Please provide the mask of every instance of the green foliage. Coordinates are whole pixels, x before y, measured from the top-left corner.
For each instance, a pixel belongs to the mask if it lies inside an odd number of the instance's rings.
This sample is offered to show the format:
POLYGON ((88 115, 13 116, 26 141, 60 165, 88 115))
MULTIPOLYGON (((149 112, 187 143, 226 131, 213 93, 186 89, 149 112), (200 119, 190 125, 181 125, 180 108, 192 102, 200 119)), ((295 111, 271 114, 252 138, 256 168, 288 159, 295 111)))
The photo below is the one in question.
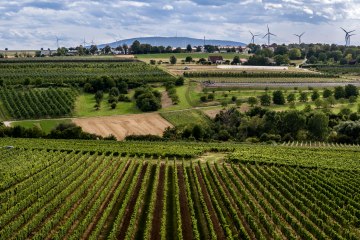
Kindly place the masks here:
POLYGON ((86 83, 90 83, 95 89, 93 92, 97 90, 104 90, 106 89, 96 87, 93 83, 103 81, 102 77, 106 76, 108 79, 112 79, 115 83, 121 82, 125 82, 132 88, 137 87, 144 83, 167 82, 171 82, 175 81, 174 77, 155 66, 150 65, 140 62, 133 62, 118 60, 96 58, 92 59, 85 59, 61 58, 58 60, 50 58, 49 60, 30 60, 26 61, 20 60, 6 60, 6 64, 0 64, 0 78, 8 85, 24 84, 24 75, 30 80, 29 84, 32 84, 39 80, 41 81, 43 86, 56 85, 61 86, 65 85, 82 86, 86 83))
POLYGON ((18 119, 24 119, 48 117, 67 116, 71 115, 73 111, 75 103, 76 98, 78 94, 76 90, 68 88, 58 88, 40 89, 36 89, 20 90, 12 88, 0 88, 0 96, 3 103, 5 107, 12 117, 18 119))
POLYGON ((258 104, 258 99, 255 97, 249 97, 248 99, 248 103, 252 108, 253 106, 258 104))
POLYGON ((260 97, 260 102, 262 106, 270 106, 271 102, 271 97, 267 94, 265 94, 260 97))
POLYGON ((149 87, 143 87, 136 89, 134 96, 136 100, 136 104, 139 109, 144 112, 155 111, 161 108, 161 94, 157 91, 149 87))
POLYGON ((169 58, 171 59, 169 59, 171 64, 176 64, 177 63, 177 59, 174 55, 169 58))
POLYGON ((276 91, 274 91, 273 94, 273 103, 279 105, 284 105, 285 103, 285 98, 283 92, 284 91, 278 90, 276 91))

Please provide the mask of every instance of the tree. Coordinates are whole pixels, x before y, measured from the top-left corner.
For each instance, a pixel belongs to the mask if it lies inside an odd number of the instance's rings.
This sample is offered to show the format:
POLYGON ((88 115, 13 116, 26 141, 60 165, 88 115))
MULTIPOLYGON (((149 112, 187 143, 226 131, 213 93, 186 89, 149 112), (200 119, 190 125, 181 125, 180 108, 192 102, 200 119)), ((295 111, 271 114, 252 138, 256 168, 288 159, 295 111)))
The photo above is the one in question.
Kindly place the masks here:
POLYGON ((319 107, 323 106, 323 102, 320 98, 316 98, 318 99, 315 99, 314 103, 315 103, 316 108, 321 108, 319 107))
POLYGON ((339 87, 335 87, 334 91, 334 95, 335 99, 337 99, 344 98, 345 96, 345 91, 343 87, 341 86, 337 86, 339 87))
POLYGON ((284 105, 285 103, 285 98, 283 92, 280 90, 276 90, 278 91, 274 91, 273 94, 273 103, 279 105, 284 105))
POLYGON ((319 54, 318 59, 320 61, 325 63, 327 61, 327 57, 326 53, 323 53, 323 52, 319 54))
POLYGON ((284 65, 289 64, 289 60, 288 55, 277 55, 273 57, 275 58, 274 59, 276 63, 276 65, 284 65))
POLYGON ((199 125, 197 124, 193 127, 192 132, 192 136, 197 140, 198 140, 202 139, 205 133, 205 130, 199 125))
POLYGON ((295 102, 296 98, 294 93, 290 93, 287 97, 287 102, 291 103, 294 102, 295 102))
POLYGON ((175 63, 176 65, 177 59, 173 54, 170 58, 170 63, 174 65, 175 63))
POLYGON ((280 46, 277 46, 274 52, 274 55, 284 55, 288 53, 288 49, 287 46, 283 45, 278 45, 280 46))
POLYGON ((132 53, 137 54, 141 53, 141 51, 140 42, 137 40, 135 40, 131 46, 130 48, 131 48, 132 53))
POLYGON ((334 96, 331 96, 327 98, 327 101, 331 107, 336 104, 336 100, 334 96))
POLYGON ((320 98, 320 95, 318 91, 316 90, 315 89, 312 93, 311 97, 312 101, 314 101, 320 98))
POLYGON ((116 102, 112 102, 111 105, 111 109, 115 109, 117 105, 117 103, 116 102))
POLYGON ((239 56, 236 56, 232 59, 234 60, 230 63, 233 65, 237 65, 241 63, 240 58, 239 56))
POLYGON ((305 92, 301 92, 300 94, 299 101, 302 102, 307 102, 308 100, 308 94, 305 92))
POLYGON ((111 47, 108 45, 106 45, 102 50, 103 53, 107 55, 108 54, 111 52, 111 47))
POLYGON ((296 60, 301 58, 301 50, 297 48, 294 48, 290 50, 289 53, 289 58, 292 60, 296 60))
POLYGON ((118 88, 116 87, 112 87, 110 90, 109 95, 117 97, 120 95, 120 92, 118 88))
POLYGON ((353 104, 356 103, 357 99, 357 97, 355 96, 350 96, 349 99, 349 103, 353 104))
POLYGON ((202 47, 201 46, 197 46, 196 51, 197 52, 201 52, 202 51, 202 47))
POLYGON ((187 52, 191 53, 192 51, 192 47, 189 43, 187 46, 187 52))
POLYGON ((327 98, 333 95, 333 94, 332 90, 328 89, 324 89, 323 94, 323 98, 327 98))
POLYGON ((312 64, 316 64, 318 60, 315 56, 311 56, 308 60, 308 63, 312 64))
POLYGON ((260 102, 262 106, 270 106, 271 102, 271 97, 267 94, 265 94, 260 97, 260 102))
POLYGON ((328 133, 329 117, 325 113, 321 112, 317 112, 309 119, 308 124, 308 129, 310 133, 316 140, 323 141, 325 140, 328 133))
POLYGON ((95 54, 98 50, 97 46, 95 45, 91 45, 90 48, 90 50, 89 50, 91 54, 95 54))
POLYGON ((301 112, 294 110, 292 110, 284 113, 282 130, 284 134, 288 133, 294 138, 295 138, 299 130, 303 129, 305 128, 306 118, 301 112))
POLYGON ((189 63, 193 61, 193 58, 191 56, 187 56, 185 59, 185 62, 189 63))
POLYGON ((359 91, 357 87, 355 85, 349 84, 345 86, 345 98, 351 98, 349 97, 354 96, 355 98, 359 95, 359 91))
POLYGON ((249 97, 248 100, 248 104, 252 107, 257 104, 258 104, 258 99, 255 97, 249 97))

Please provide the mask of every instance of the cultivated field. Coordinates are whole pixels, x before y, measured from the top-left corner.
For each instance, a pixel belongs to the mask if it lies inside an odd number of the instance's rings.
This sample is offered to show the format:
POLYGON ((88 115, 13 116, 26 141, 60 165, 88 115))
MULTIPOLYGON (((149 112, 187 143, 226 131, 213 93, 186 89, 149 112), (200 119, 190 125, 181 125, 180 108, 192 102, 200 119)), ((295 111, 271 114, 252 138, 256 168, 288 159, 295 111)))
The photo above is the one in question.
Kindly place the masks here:
POLYGON ((14 146, 14 148, 0 148, 1 177, 0 188, 0 233, 2 239, 276 239, 360 239, 359 170, 360 149, 356 147, 289 147, 208 143, 146 142, 111 143, 92 141, 1 139, 0 146, 14 146))
POLYGON ((163 132, 167 127, 171 127, 172 125, 164 119, 157 113, 151 113, 147 114, 139 114, 118 116, 100 117, 83 118, 73 119, 72 121, 79 126, 86 132, 93 133, 105 137, 111 134, 115 136, 119 140, 123 140, 126 136, 131 135, 145 135, 149 134, 161 136, 163 132))

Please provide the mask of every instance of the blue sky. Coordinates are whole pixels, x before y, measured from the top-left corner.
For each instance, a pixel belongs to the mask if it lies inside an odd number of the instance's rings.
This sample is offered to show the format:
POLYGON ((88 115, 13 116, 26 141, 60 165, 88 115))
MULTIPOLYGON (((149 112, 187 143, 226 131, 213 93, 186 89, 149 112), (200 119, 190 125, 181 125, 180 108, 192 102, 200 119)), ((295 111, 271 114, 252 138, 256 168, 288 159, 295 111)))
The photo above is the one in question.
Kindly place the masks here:
MULTIPOLYGON (((85 36, 87 42, 93 41, 98 44, 114 41, 118 39, 147 36, 183 36, 201 38, 205 35, 209 39, 220 39, 241 41, 246 43, 250 41, 249 29, 256 33, 264 34, 268 23, 271 31, 278 36, 272 39, 275 43, 291 43, 296 41, 295 33, 307 32, 303 38, 303 42, 321 42, 341 44, 344 42, 344 35, 339 26, 352 30, 356 29, 359 34, 352 37, 352 42, 360 46, 360 0, 242 0, 180 0, 176 1, 156 0, 149 1, 87 0, 65 0, 59 1, 45 0, 41 1, 25 0, 0 1, 0 48, 19 49, 26 49, 55 48, 57 35, 60 39, 60 46, 75 46, 80 44, 85 36)), ((265 43, 266 39, 258 38, 256 43, 265 43)))

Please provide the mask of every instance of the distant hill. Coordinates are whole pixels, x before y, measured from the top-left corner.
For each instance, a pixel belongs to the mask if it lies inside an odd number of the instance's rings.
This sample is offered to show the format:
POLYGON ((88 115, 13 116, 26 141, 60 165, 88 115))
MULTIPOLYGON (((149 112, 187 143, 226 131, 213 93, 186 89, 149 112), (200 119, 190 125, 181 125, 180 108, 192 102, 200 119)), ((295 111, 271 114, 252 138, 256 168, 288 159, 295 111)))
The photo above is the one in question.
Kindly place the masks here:
MULTIPOLYGON (((184 37, 139 37, 141 38, 136 38, 126 39, 115 42, 103 44, 98 45, 99 48, 102 48, 106 46, 106 45, 110 45, 112 47, 116 47, 120 45, 126 44, 129 46, 136 40, 137 40, 142 44, 149 44, 153 46, 163 46, 167 47, 167 46, 184 48, 189 44, 192 46, 201 46, 205 43, 203 39, 199 39, 184 37)), ((222 40, 210 40, 210 39, 205 42, 207 45, 224 46, 245 46, 246 44, 241 42, 222 40)))

